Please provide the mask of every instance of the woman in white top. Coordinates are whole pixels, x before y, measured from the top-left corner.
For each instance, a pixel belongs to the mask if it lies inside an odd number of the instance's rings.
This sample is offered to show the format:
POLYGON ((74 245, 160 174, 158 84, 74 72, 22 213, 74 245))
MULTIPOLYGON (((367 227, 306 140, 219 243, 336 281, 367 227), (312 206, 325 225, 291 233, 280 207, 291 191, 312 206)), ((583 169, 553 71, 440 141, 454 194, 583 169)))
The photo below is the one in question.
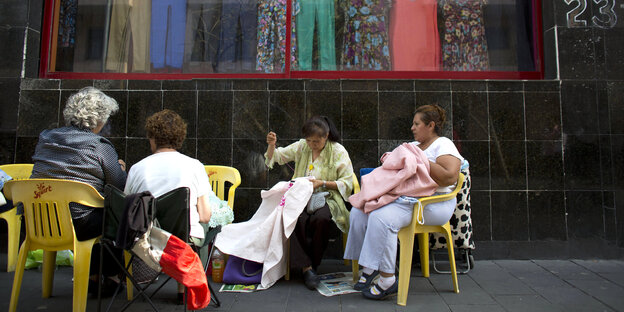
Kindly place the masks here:
MULTIPOLYGON (((399 230, 411 223, 414 204, 418 199, 405 196, 401 196, 393 202, 377 209, 367 214, 357 207, 351 210, 350 217, 350 228, 344 258, 358 261, 362 267, 362 275, 359 281, 354 285, 354 289, 361 290, 364 297, 371 299, 383 299, 396 294, 398 290, 398 282, 395 276, 395 268, 397 248, 397 235, 399 230), (377 283, 371 286, 371 282, 377 274, 382 275, 377 283)), ((451 140, 445 137, 440 137, 439 134, 445 121, 445 111, 437 105, 425 105, 418 108, 414 117, 411 129, 415 140, 412 144, 417 145, 426 155, 430 163, 430 175, 439 186, 436 190, 436 195, 450 193, 458 178, 462 157, 451 140)), ((440 225, 449 221, 455 209, 456 199, 428 205, 423 210, 425 225, 440 225)))
MULTIPOLYGON (((206 172, 202 163, 198 160, 182 154, 177 151, 182 145, 187 133, 187 124, 178 114, 170 110, 166 109, 148 117, 145 127, 150 144, 152 154, 131 167, 126 184, 124 192, 130 194, 149 191, 155 198, 179 187, 188 187, 190 191, 189 205, 190 211, 190 241, 197 246, 202 246, 211 216, 212 212, 209 202, 210 194, 214 195, 206 172)), ((200 257, 203 263, 208 255, 208 249, 203 247, 200 251, 200 257)), ((183 287, 178 287, 178 302, 183 302, 183 287)))

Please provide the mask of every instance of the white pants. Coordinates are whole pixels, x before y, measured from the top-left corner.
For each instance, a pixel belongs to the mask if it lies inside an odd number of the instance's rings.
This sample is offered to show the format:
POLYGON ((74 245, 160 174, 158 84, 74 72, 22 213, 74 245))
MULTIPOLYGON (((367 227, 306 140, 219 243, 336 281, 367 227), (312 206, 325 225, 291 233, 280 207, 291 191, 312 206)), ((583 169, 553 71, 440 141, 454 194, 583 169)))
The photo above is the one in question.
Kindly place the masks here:
MULTIPOLYGON (((400 198, 367 214, 360 209, 354 207, 350 213, 350 227, 344 257, 345 259, 358 260, 359 264, 365 267, 394 275, 397 250, 397 236, 400 229, 411 223, 414 206, 413 201, 400 198)), ((454 211, 456 204, 456 198, 447 201, 428 205, 424 207, 423 216, 426 225, 442 225, 449 221, 454 211)))

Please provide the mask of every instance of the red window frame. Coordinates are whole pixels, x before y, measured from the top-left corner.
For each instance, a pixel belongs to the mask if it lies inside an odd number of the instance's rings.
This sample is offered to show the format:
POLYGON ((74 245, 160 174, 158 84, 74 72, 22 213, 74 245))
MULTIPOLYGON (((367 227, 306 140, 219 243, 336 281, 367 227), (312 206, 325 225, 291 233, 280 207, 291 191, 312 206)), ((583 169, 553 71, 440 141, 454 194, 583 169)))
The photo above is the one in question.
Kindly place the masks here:
MULTIPOLYGON (((541 0, 533 0, 534 14, 536 22, 534 29, 534 50, 537 70, 528 72, 514 71, 474 71, 470 72, 458 71, 291 71, 290 67, 291 37, 287 35, 286 50, 286 61, 284 73, 243 73, 239 74, 233 73, 222 74, 216 73, 205 74, 193 73, 183 74, 121 73, 77 72, 52 72, 48 70, 50 62, 50 52, 55 49, 56 43, 52 41, 53 31, 57 31, 57 26, 52 24, 59 18, 54 16, 56 3, 60 3, 60 0, 45 0, 39 74, 40 78, 53 79, 94 79, 117 80, 133 79, 148 80, 187 80, 197 78, 245 78, 268 79, 454 79, 461 80, 465 79, 474 80, 538 80, 544 78, 543 34, 541 0)), ((291 32, 291 14, 287 14, 287 33, 291 32)), ((291 11, 292 1, 287 1, 287 11, 291 11)))

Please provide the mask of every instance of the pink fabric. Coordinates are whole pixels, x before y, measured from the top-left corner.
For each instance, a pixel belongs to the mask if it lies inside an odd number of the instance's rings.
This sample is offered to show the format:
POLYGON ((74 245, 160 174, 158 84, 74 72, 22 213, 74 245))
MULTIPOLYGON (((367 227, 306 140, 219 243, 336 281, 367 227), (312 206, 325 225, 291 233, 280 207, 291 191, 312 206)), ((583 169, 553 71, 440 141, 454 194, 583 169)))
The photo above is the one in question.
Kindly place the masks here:
POLYGON ((413 144, 408 143, 404 143, 391 152, 383 155, 381 159, 382 165, 374 170, 370 173, 362 177, 361 190, 360 192, 349 197, 349 201, 353 206, 363 210, 367 213, 392 202, 402 195, 414 197, 418 197, 429 196, 433 194, 438 186, 434 180, 429 176, 430 167, 428 158, 422 150, 413 144))

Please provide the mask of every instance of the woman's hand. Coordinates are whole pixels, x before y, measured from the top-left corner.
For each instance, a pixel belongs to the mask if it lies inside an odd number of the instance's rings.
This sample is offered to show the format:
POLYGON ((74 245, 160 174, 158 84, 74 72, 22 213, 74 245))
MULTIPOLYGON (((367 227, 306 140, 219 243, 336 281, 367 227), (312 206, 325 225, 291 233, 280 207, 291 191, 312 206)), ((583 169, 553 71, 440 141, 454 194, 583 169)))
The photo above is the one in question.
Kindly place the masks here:
POLYGON ((277 137, 275 133, 271 131, 271 132, 268 133, 267 136, 266 140, 268 145, 267 148, 266 155, 267 153, 267 159, 272 159, 275 148, 277 137))
POLYGON ((324 182, 323 180, 314 179, 310 179, 310 182, 314 183, 313 184, 313 189, 316 189, 323 186, 324 182))
POLYGON ((275 146, 277 138, 275 133, 271 131, 267 134, 267 138, 266 140, 268 145, 271 146, 275 146))
POLYGON ((126 163, 121 159, 119 159, 118 162, 121 168, 121 170, 125 172, 126 170, 126 163))

